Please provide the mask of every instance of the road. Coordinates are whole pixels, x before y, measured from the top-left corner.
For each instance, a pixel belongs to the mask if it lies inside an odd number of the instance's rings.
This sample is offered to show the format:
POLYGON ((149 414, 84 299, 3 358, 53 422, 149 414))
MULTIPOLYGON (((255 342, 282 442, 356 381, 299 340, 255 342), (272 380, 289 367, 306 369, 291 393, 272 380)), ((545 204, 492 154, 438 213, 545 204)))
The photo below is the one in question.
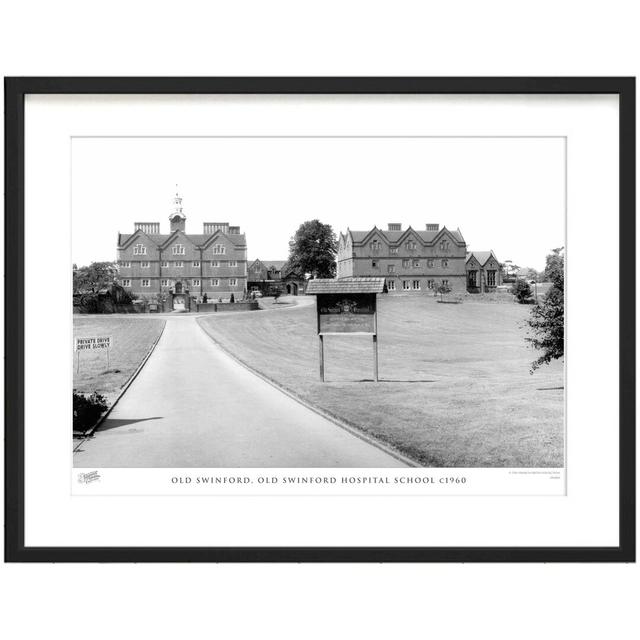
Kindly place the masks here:
POLYGON ((136 467, 200 467, 204 468, 227 467, 405 467, 401 461, 310 410, 249 371, 217 347, 198 325, 193 315, 168 316, 162 337, 142 370, 93 437, 80 445, 74 454, 74 466, 83 468, 136 467))

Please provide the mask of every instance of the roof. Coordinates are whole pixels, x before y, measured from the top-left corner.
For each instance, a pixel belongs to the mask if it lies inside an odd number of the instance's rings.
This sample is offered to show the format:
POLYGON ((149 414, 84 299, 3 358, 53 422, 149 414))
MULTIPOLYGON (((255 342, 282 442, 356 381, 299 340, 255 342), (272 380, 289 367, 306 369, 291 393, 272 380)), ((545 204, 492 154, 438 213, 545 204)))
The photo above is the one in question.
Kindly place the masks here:
POLYGON ((275 268, 275 270, 282 270, 283 266, 288 262, 285 260, 272 260, 274 261, 266 260, 260 260, 260 261, 265 267, 270 268, 275 268))
POLYGON ((317 295, 317 294, 370 293, 381 293, 386 292, 385 278, 377 277, 348 277, 339 279, 315 279, 309 280, 307 285, 306 294, 317 295))
MULTIPOLYGON (((443 227, 437 231, 427 231, 417 230, 410 227, 401 231, 391 231, 374 228, 377 232, 387 240, 391 244, 398 242, 410 231, 417 235, 424 243, 431 243, 444 231, 448 232, 453 238, 459 242, 463 243, 464 239, 459 229, 453 230, 443 227)), ((350 233, 354 243, 358 243, 362 242, 371 234, 373 230, 361 231, 348 230, 347 233, 350 233)))
MULTIPOLYGON (((235 245, 244 245, 246 242, 245 234, 226 234, 219 232, 215 232, 211 234, 197 234, 183 233, 189 239, 197 246, 204 245, 211 237, 217 233, 230 239, 235 245)), ((144 234, 157 245, 160 245, 167 241, 175 232, 168 234, 144 234)), ((136 234, 134 233, 130 234, 120 234, 120 246, 125 245, 130 238, 136 234)))
POLYGON ((477 261, 482 266, 492 257, 498 262, 497 258, 492 250, 488 251, 474 251, 467 254, 466 261, 467 263, 473 256, 477 261))

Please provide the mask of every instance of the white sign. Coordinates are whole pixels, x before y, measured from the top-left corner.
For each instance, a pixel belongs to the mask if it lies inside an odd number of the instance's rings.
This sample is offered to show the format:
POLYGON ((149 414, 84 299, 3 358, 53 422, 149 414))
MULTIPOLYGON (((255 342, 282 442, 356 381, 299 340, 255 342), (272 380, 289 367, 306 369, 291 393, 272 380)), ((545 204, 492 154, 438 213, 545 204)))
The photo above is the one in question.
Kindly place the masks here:
POLYGON ((110 350, 112 346, 112 336, 104 336, 102 337, 96 337, 82 338, 76 337, 74 340, 74 351, 82 351, 86 350, 90 351, 99 350, 110 350))

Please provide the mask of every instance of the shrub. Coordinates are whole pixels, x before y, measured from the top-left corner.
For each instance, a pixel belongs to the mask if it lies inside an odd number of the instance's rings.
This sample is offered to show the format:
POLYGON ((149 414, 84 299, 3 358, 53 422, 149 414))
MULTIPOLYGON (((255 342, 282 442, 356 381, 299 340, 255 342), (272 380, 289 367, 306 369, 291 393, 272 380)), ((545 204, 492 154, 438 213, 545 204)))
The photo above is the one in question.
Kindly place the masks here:
POLYGON ((85 432, 94 426, 104 411, 108 409, 105 397, 96 392, 89 395, 78 393, 74 389, 73 394, 73 431, 85 432))
POLYGON ((516 297, 517 302, 521 304, 530 304, 534 301, 531 300, 532 295, 532 291, 530 285, 523 279, 517 279, 513 285, 511 290, 512 294, 516 297))

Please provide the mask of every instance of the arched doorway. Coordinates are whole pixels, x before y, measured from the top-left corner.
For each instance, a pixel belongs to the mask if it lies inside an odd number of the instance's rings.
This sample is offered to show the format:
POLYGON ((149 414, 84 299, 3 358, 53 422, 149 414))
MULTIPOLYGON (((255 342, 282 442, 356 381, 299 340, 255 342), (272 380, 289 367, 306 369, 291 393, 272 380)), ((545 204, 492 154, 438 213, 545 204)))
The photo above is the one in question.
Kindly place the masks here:
POLYGON ((298 295, 298 285, 295 283, 288 283, 286 287, 287 293, 287 294, 292 295, 298 295))

